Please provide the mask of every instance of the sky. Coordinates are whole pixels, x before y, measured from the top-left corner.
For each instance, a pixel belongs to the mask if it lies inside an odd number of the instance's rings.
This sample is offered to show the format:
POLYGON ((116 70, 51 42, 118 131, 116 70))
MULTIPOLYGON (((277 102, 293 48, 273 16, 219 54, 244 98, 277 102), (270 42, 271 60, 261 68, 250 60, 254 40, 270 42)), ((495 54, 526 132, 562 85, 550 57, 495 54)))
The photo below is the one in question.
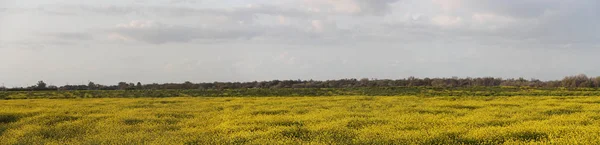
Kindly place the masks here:
POLYGON ((323 80, 349 78, 364 78, 397 79, 409 77, 468 77, 533 78, 545 80, 556 80, 568 75, 585 74, 589 76, 600 76, 599 58, 600 54, 600 2, 593 0, 111 0, 93 1, 71 0, 0 0, 0 84, 9 87, 34 85, 39 79, 53 85, 84 84, 91 81, 102 84, 116 84, 120 81, 150 83, 234 81, 249 81, 301 79, 323 80))

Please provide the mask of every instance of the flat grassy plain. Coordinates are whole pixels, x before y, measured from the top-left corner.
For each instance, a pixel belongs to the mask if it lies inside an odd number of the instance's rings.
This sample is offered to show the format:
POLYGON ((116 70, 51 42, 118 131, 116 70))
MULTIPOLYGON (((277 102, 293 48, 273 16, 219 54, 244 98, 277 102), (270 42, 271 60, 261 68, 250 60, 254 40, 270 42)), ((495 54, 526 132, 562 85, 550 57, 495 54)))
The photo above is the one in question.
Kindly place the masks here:
POLYGON ((190 97, 168 98, 109 98, 0 100, 0 144, 465 144, 600 144, 600 97, 562 97, 540 96, 486 97, 427 97, 405 96, 384 97, 372 96, 340 96, 338 97, 230 97, 218 98, 190 97))

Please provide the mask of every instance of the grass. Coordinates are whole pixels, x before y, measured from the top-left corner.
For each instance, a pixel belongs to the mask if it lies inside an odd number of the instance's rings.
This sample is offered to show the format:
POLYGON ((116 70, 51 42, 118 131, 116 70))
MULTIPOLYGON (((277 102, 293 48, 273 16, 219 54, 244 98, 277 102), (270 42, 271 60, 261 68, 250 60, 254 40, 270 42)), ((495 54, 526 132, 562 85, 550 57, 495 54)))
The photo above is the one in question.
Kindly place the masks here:
POLYGON ((345 96, 347 97, 260 97, 196 98, 124 98, 4 100, 0 101, 0 144, 190 144, 308 144, 597 144, 600 140, 600 106, 595 102, 600 102, 599 97, 530 97, 526 96, 512 97, 419 97, 409 96, 385 97, 345 96))

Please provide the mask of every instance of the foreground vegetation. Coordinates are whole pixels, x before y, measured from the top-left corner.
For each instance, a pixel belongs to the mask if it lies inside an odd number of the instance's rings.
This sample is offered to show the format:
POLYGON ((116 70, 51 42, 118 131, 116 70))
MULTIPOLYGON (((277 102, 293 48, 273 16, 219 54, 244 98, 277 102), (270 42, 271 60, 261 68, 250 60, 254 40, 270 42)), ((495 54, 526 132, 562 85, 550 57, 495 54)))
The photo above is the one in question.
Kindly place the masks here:
POLYGON ((486 87, 518 87, 549 88, 600 88, 600 77, 589 77, 583 74, 573 76, 569 76, 565 77, 561 80, 555 80, 543 81, 536 79, 527 80, 523 78, 513 79, 506 79, 489 77, 475 78, 460 78, 456 77, 448 78, 418 78, 412 77, 401 79, 356 79, 346 79, 319 81, 320 80, 282 80, 243 82, 229 82, 195 83, 188 81, 181 83, 165 83, 161 84, 155 83, 149 84, 120 82, 115 85, 109 85, 97 84, 91 81, 86 84, 57 86, 53 85, 47 85, 44 81, 40 81, 35 85, 27 87, 19 87, 7 88, 0 85, 0 91, 40 91, 63 90, 168 90, 213 89, 219 90, 228 89, 270 89, 293 88, 331 89, 338 88, 376 88, 415 87, 457 88, 486 87))
POLYGON ((177 90, 173 89, 157 90, 77 90, 69 91, 65 90, 61 91, 0 91, 0 99, 39 99, 43 98, 60 99, 87 98, 131 98, 150 97, 154 98, 173 97, 179 97, 183 96, 188 97, 295 97, 318 96, 418 96, 422 97, 441 96, 461 96, 465 97, 478 96, 600 96, 600 89, 596 88, 546 88, 524 87, 458 87, 452 88, 430 87, 374 87, 370 88, 288 88, 266 89, 255 88, 251 89, 197 89, 177 90))
POLYGON ((184 97, 178 98, 128 98, 4 100, 0 101, 0 143, 5 144, 238 144, 242 143, 253 144, 269 143, 278 144, 518 144, 593 144, 600 142, 600 97, 552 97, 548 96, 486 97, 430 97, 402 96, 396 97, 346 96, 344 97, 259 97, 199 98, 184 97))

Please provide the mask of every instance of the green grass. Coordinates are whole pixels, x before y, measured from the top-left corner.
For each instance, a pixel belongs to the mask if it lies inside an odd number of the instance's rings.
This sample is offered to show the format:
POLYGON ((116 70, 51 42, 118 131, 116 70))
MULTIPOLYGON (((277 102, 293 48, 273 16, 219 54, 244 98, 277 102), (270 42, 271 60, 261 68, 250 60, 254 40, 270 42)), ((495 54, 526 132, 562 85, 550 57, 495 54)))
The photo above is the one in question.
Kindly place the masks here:
POLYGON ((557 97, 547 96, 489 97, 424 97, 406 96, 388 97, 358 96, 346 96, 344 97, 252 97, 198 98, 185 97, 177 98, 124 98, 4 100, 0 101, 0 144, 199 144, 338 144, 598 144, 600 134, 600 97, 557 97))

